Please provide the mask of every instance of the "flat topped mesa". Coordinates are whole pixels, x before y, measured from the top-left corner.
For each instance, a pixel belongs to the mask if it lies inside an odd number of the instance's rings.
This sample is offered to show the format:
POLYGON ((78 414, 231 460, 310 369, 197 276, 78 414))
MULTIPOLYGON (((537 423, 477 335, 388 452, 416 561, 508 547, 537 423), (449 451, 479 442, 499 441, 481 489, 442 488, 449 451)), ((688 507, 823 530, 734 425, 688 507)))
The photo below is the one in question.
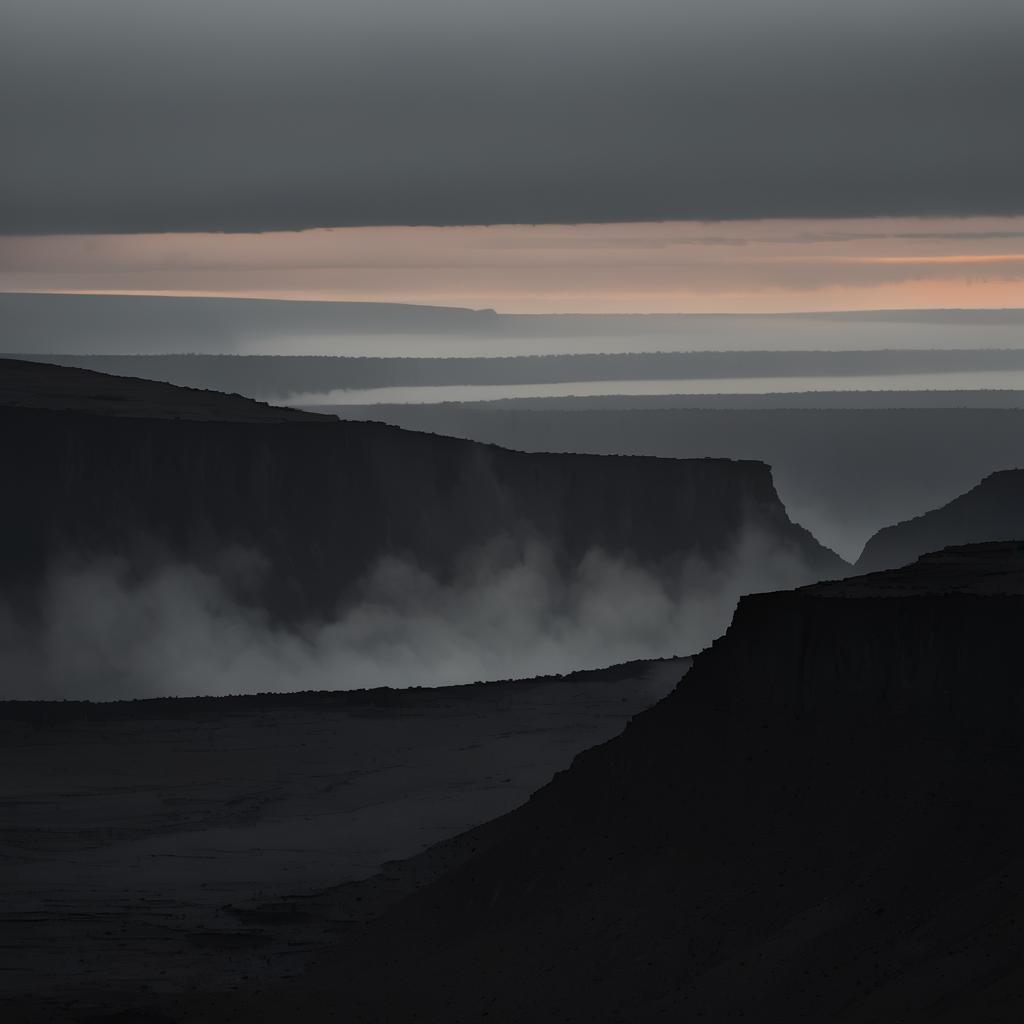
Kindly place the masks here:
POLYGON ((568 583, 600 559, 641 569, 663 588, 691 587, 694 561, 736 589, 738 564, 764 578, 761 563, 767 561, 769 587, 839 575, 850 567, 789 518, 764 463, 744 461, 515 452, 467 440, 402 430, 385 424, 348 422, 272 407, 234 396, 50 365, 14 361, 0 364, 0 422, 18 440, 5 465, 10 496, 0 507, 0 586, 40 596, 54 567, 115 557, 142 573, 185 564, 218 580, 237 600, 287 621, 327 620, 360 601, 380 569, 395 561, 449 589, 466 577, 466 565, 507 568, 537 554, 549 576, 568 583), (252 570, 237 569, 238 551, 252 570))

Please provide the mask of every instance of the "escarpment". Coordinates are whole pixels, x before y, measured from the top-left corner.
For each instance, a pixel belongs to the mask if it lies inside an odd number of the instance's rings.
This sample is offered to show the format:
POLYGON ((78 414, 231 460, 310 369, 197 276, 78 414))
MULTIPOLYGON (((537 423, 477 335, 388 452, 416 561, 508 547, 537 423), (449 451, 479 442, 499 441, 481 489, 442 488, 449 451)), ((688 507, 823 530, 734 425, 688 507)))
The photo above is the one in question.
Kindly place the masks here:
POLYGON ((27 586, 63 562, 117 555, 140 567, 171 559, 233 577, 241 595, 286 618, 330 614, 369 570, 388 557, 404 559, 444 580, 463 570, 482 551, 499 560, 538 544, 558 567, 572 567, 594 551, 668 577, 695 561, 713 569, 740 555, 744 540, 754 536, 763 550, 782 554, 806 580, 841 573, 844 563, 788 519, 765 464, 750 462, 528 454, 371 423, 353 423, 277 409, 238 398, 64 368, 7 361, 0 420, 11 443, 6 466, 8 497, 0 510, 0 561, 7 586, 27 586), (27 368, 27 383, 19 392, 16 376, 27 368), (45 388, 47 379, 61 381, 61 388, 45 388))
MULTIPOLYGON (((1016 952, 1024 935, 1020 879, 1024 842, 1018 816, 1024 785, 1021 617, 1024 612, 1024 544, 995 544, 945 550, 902 570, 743 599, 729 632, 701 655, 671 695, 633 720, 621 736, 585 752, 519 810, 485 827, 478 856, 382 917, 362 946, 372 962, 364 983, 334 983, 357 1020, 369 1012, 374 977, 403 976, 402 992, 389 995, 389 1019, 494 1019, 655 1021, 665 1019, 935 1021, 1011 1019, 1024 1003, 1016 952)), ((322 973, 306 986, 331 989, 322 973)))

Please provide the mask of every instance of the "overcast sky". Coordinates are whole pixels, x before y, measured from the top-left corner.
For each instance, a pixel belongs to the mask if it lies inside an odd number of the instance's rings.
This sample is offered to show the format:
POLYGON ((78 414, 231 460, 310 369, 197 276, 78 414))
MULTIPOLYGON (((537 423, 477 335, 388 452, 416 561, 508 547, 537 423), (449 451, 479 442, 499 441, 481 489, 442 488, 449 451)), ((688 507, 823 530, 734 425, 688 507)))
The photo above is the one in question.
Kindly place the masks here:
POLYGON ((1024 214, 1024 59, 1024 3, 1013 0, 477 0, 5 0, 0 7, 0 232, 9 234, 289 229, 338 225, 511 223, 721 218, 1024 214))

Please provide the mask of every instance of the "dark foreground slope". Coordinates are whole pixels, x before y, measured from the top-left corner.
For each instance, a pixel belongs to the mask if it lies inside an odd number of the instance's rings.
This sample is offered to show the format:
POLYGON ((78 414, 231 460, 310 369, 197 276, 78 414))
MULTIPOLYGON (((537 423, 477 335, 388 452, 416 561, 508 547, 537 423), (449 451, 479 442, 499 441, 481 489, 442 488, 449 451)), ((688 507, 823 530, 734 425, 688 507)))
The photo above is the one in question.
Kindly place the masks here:
MULTIPOLYGON (((0 1019, 74 1020, 103 1005, 122 1005, 145 990, 163 994, 237 986, 245 976, 279 977, 294 973, 313 949, 329 944, 353 908, 327 890, 372 875, 394 858, 406 858, 518 805, 581 750, 616 734, 629 718, 669 692, 687 667, 685 660, 624 665, 570 676, 446 687, 113 702, 0 702, 0 857, 0 1019)), ((379 891, 407 888, 456 854, 454 848, 409 872, 397 866, 375 884, 379 891)))
POLYGON ((900 571, 743 599, 728 634, 702 655, 672 695, 633 721, 621 736, 586 752, 520 809, 487 830, 483 853, 379 919, 357 942, 346 944, 304 983, 259 1004, 198 1000, 179 1013, 189 1019, 427 1021, 841 1021, 1017 1021, 1024 1009, 1021 799, 1024 795, 1021 680, 1024 669, 1018 629, 1024 610, 1024 543, 950 549, 900 571))
POLYGON ((790 557, 807 580, 842 570, 843 562, 790 521, 774 489, 768 466, 754 462, 520 454, 472 442, 413 433, 375 423, 354 423, 278 410, 239 398, 63 368, 6 360, 0 367, 0 430, 18 442, 7 447, 5 469, 7 498, 0 508, 0 562, 6 587, 29 587, 62 561, 116 554, 139 568, 164 560, 188 562, 212 572, 228 573, 240 594, 284 617, 329 616, 367 572, 388 555, 405 559, 445 580, 482 550, 499 543, 516 552, 533 543, 542 545, 557 565, 572 566, 595 549, 659 573, 676 573, 694 556, 713 568, 733 556, 749 534, 790 557))
POLYGON ((926 552, 936 550, 944 546, 1003 540, 1024 536, 1024 469, 1011 469, 990 474, 971 490, 939 508, 912 519, 884 528, 871 537, 857 563, 858 570, 869 572, 905 565, 926 552))

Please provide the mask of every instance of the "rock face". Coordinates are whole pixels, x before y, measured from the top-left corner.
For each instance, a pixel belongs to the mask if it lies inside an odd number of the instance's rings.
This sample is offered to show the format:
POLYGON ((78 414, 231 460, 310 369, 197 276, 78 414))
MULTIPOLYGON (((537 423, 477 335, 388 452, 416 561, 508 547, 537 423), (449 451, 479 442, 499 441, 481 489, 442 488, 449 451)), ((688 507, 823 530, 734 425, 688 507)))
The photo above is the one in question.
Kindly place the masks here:
POLYGON ((743 599, 729 632, 702 654, 671 696, 633 720, 621 736, 583 753, 523 807, 481 830, 479 855, 384 915, 358 945, 339 949, 326 970, 267 1006, 268 1016, 301 1006, 317 1020, 308 988, 335 989, 324 1019, 344 1004, 348 1019, 541 1021, 782 1020, 835 1021, 1002 1021, 1021 1018, 1024 980, 1017 954, 1024 934, 1022 888, 1024 767, 1019 626, 1024 610, 1024 543, 949 549, 899 571, 743 599))
POLYGON ((856 564, 857 570, 869 572, 905 565, 926 552, 953 545, 1006 540, 1024 537, 1024 469, 1011 469, 990 474, 971 490, 943 506, 918 517, 884 528, 870 538, 856 564))
POLYGON ((7 497, 0 511, 0 561, 6 587, 29 587, 59 560, 110 554, 131 558, 138 567, 169 558, 217 571, 227 552, 255 552, 262 570, 244 581, 245 596, 285 618, 331 614, 368 570, 384 556, 405 557, 443 580, 460 569, 468 557, 487 545, 541 543, 558 565, 572 565, 594 548, 657 572, 674 572, 694 555, 713 566, 732 556, 751 532, 796 561, 807 580, 841 572, 846 564, 788 519, 765 464, 753 462, 523 454, 476 443, 416 433, 374 423, 353 423, 277 409, 242 399, 76 370, 13 362, 5 363, 0 420, 5 436, 19 439, 8 451, 5 467, 7 497))

